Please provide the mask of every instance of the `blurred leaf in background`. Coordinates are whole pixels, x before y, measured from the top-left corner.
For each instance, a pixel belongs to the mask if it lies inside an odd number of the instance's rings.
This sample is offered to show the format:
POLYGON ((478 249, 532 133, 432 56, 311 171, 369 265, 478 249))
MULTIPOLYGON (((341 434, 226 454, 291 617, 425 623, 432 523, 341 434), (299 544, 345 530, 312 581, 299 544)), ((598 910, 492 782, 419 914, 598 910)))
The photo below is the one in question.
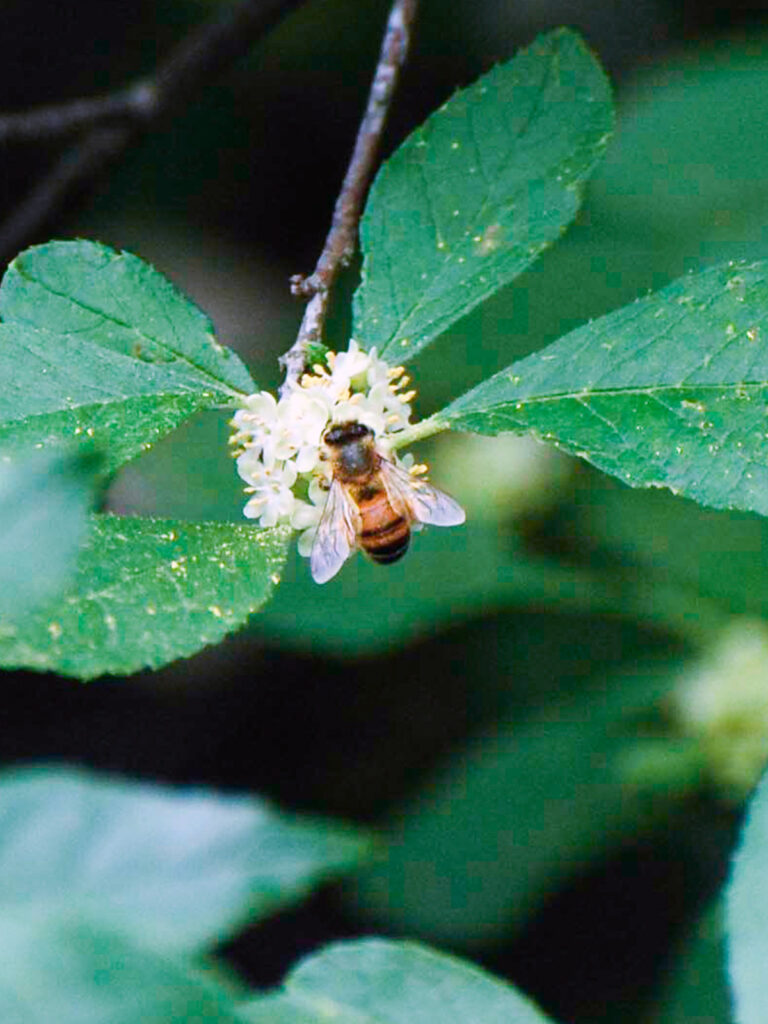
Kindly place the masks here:
POLYGON ((726 969, 726 944, 724 932, 722 906, 711 907, 696 921, 683 942, 679 944, 664 967, 661 991, 656 998, 653 1012, 647 1016, 647 1024, 730 1024, 734 1019, 726 969))
POLYGON ((355 867, 369 852, 369 840, 362 832, 341 824, 284 814, 255 797, 218 795, 198 789, 170 789, 95 776, 76 770, 42 766, 8 773, 0 781, 0 1014, 10 1024, 52 1019, 80 1024, 107 1022, 236 1021, 233 983, 223 984, 188 958, 216 945, 237 929, 273 914, 280 907, 304 897, 315 885, 355 867))
POLYGON ((740 843, 732 865, 731 875, 726 892, 725 924, 728 948, 727 952, 728 974, 734 1002, 734 1015, 739 1024, 762 1024, 768 999, 768 978, 765 967, 768 956, 768 818, 768 777, 764 776, 750 803, 740 843))
POLYGON ((141 945, 133 937, 90 923, 9 916, 0 935, 0 1013, 5 1024, 28 1024, 32 1020, 55 1020, 61 1024, 168 1024, 172 1021, 190 1020, 200 1024, 238 1024, 243 1018, 237 1013, 233 991, 188 963, 141 945))
POLYGON ((370 844, 364 834, 344 825, 284 814, 253 796, 225 796, 200 789, 171 789, 95 776, 74 769, 41 767, 8 772, 0 782, 0 905, 6 906, 4 917, 40 919, 41 913, 52 921, 69 920, 76 924, 95 924, 132 936, 137 943, 171 953, 188 953, 211 947, 248 922, 264 918, 283 905, 303 897, 319 881, 351 869, 367 856, 370 844))
POLYGON ((496 1024, 548 1024, 549 1019, 529 1000, 511 986, 460 960, 413 943, 368 939, 331 946, 308 958, 294 969, 286 980, 282 994, 255 1001, 244 1009, 245 1018, 255 1024, 320 1024, 331 1016, 341 1024, 355 1024, 362 1020, 375 1020, 384 1024, 430 1024, 437 1021, 454 1024, 475 1020, 496 1024))
POLYGON ((64 589, 73 575, 79 551, 87 533, 89 513, 94 502, 102 461, 97 454, 74 454, 65 450, 42 452, 6 451, 0 454, 0 634, 7 639, 26 618, 64 589))
MULTIPOLYGON (((675 663, 638 661, 633 669, 592 677, 588 666, 575 692, 540 701, 536 710, 510 709, 506 718, 485 729, 442 769, 424 781, 416 795, 387 818, 387 843, 377 861, 363 870, 354 884, 352 898, 357 909, 386 928, 461 947, 477 947, 521 928, 543 899, 627 837, 648 826, 658 816, 663 817, 680 794, 667 779, 661 785, 643 784, 622 775, 622 754, 633 747, 654 704, 668 688, 675 663)), ((519 651, 522 659, 530 658, 536 648, 519 651)), ((508 665, 509 681, 514 686, 514 664, 508 665)))

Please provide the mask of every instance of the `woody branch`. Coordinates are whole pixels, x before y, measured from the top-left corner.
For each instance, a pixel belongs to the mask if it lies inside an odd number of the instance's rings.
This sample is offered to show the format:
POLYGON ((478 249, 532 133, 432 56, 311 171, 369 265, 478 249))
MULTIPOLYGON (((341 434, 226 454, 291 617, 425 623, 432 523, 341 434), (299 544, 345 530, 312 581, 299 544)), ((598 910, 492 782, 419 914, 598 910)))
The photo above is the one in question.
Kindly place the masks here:
POLYGON ((292 294, 309 299, 295 343, 280 360, 285 369, 285 378, 280 394, 290 389, 300 377, 305 368, 307 348, 310 344, 321 341, 332 288, 341 268, 349 263, 355 250, 359 220, 379 151, 386 119, 410 45, 412 27, 416 16, 418 0, 393 0, 377 66, 364 115, 359 128, 353 151, 333 213, 331 227, 314 271, 310 276, 296 275, 291 279, 292 294))
POLYGON ((172 115, 190 104, 205 88, 248 52, 255 42, 304 0, 245 0, 193 29, 157 68, 156 74, 106 96, 84 98, 0 116, 0 145, 37 141, 75 140, 16 207, 13 214, 0 225, 0 258, 5 262, 36 235, 71 200, 90 189, 96 179, 117 162, 145 133, 162 125, 172 115))

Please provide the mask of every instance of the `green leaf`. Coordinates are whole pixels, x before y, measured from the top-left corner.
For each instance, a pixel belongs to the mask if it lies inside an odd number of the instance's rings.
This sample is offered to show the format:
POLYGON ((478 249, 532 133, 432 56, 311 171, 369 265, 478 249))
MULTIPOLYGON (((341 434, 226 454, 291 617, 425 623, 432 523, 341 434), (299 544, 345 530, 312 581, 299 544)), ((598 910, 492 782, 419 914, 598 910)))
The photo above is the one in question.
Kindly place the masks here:
MULTIPOLYGON (((679 662, 648 660, 594 675, 586 689, 544 701, 534 713, 515 707, 442 769, 426 779, 421 789, 382 824, 381 855, 354 878, 355 913, 373 917, 379 927, 457 946, 494 943, 523 924, 559 886, 662 813, 668 813, 670 794, 668 787, 632 783, 622 771, 624 755, 634 752, 648 715, 679 674, 679 662)), ((536 632, 529 646, 523 646, 518 657, 538 659, 536 632)), ((514 670, 514 655, 510 655, 508 672, 514 670)))
POLYGON ((441 411, 434 420, 455 429, 492 434, 507 430, 527 430, 590 462, 632 486, 664 486, 716 508, 739 508, 768 514, 768 343, 768 263, 730 263, 679 279, 661 291, 588 324, 485 381, 441 411))
POLYGON ((725 973, 725 946, 720 905, 707 910, 697 921, 663 972, 662 990, 655 1000, 655 1011, 650 1020, 661 1024, 729 1024, 733 1019, 725 973))
POLYGON ((93 503, 95 478, 101 463, 96 456, 85 457, 59 453, 45 454, 35 453, 30 456, 6 457, 0 464, 0 623, 21 622, 28 614, 62 590, 74 572, 78 550, 86 532, 88 514, 93 503))
POLYGON ((534 1004, 510 985, 459 959, 439 953, 415 943, 366 939, 332 945, 302 962, 287 978, 284 995, 256 1001, 242 1011, 245 1017, 256 1024, 278 1021, 282 1024, 320 1024, 331 1019, 339 1024, 437 1024, 467 1024, 470 1020, 487 1024, 546 1024, 549 1020, 534 1004))
POLYGON ((498 524, 473 521, 463 528, 422 530, 412 539, 412 550, 398 563, 383 568, 360 555, 350 560, 339 575, 323 587, 320 601, 306 561, 293 551, 288 557, 283 582, 263 612, 253 620, 251 628, 267 642, 308 653, 357 658, 363 655, 391 653, 396 648, 435 636, 438 632, 510 607, 545 608, 556 611, 616 615, 619 611, 661 628, 678 627, 682 635, 704 633, 711 627, 712 613, 700 606, 696 623, 691 623, 689 612, 674 587, 641 587, 634 572, 625 579, 530 553, 521 537, 500 534, 498 524))
POLYGON ((90 242, 52 242, 25 251, 9 266, 0 288, 0 443, 43 445, 62 439, 96 441, 104 449, 111 468, 138 454, 199 409, 230 405, 243 393, 255 391, 255 384, 235 354, 215 342, 211 321, 162 276, 136 257, 90 242))
MULTIPOLYGON (((324 585, 319 600, 317 587, 310 575, 307 559, 291 553, 286 567, 285 578, 268 607, 253 623, 253 629, 266 638, 295 649, 355 657, 386 651, 433 634, 442 626, 455 625, 476 614, 487 612, 522 594, 526 600, 534 586, 527 572, 528 564, 521 565, 503 550, 497 530, 473 524, 471 528, 451 530, 424 530, 412 540, 413 550, 400 562, 383 568, 360 555, 349 561, 337 578, 324 585)), ((550 577, 549 592, 563 591, 564 576, 548 565, 535 572, 539 590, 547 589, 547 569, 550 577)))
POLYGON ((6 1024, 27 1024, 46 1021, 67 1024, 168 1024, 173 1020, 200 1024, 242 1024, 243 1018, 237 1014, 231 992, 193 968, 135 944, 130 938, 82 923, 13 916, 4 921, 0 937, 0 1019, 6 1024))
POLYGON ((768 774, 760 783, 750 805, 739 848, 734 859, 730 881, 726 890, 726 932, 728 943, 728 969, 735 1007, 736 1024, 763 1024, 768 1003, 768 975, 765 970, 768 959, 768 774))
POLYGON ((578 211, 583 185, 604 150, 614 120, 609 85, 602 70, 579 36, 562 28, 541 37, 507 64, 498 66, 467 89, 461 90, 414 132, 382 168, 373 184, 361 227, 362 281, 355 298, 354 335, 365 349, 374 346, 393 364, 408 360, 472 308, 519 274, 549 245, 556 240, 578 211))
POLYGON ((55 671, 85 679, 105 674, 127 674, 145 667, 156 668, 177 658, 188 656, 239 628, 267 599, 279 578, 290 533, 289 529, 259 530, 244 524, 199 523, 99 515, 93 518, 91 532, 80 558, 73 586, 58 602, 29 616, 18 626, 0 627, 0 665, 55 671))
POLYGON ((89 776, 84 771, 40 769, 6 773, 0 782, 0 945, 8 941, 6 925, 11 915, 95 923, 165 952, 197 952, 220 941, 247 922, 258 921, 287 903, 297 900, 322 880, 354 867, 367 850, 367 840, 352 828, 281 813, 257 798, 219 795, 197 789, 174 789, 89 776))

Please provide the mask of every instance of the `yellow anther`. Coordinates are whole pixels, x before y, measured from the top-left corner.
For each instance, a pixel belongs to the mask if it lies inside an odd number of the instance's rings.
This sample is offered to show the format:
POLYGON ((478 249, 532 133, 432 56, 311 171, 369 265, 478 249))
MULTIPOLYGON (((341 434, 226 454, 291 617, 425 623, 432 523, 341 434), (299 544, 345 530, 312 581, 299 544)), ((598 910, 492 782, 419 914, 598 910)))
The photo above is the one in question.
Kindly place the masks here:
POLYGON ((405 366, 396 366, 388 369, 388 377, 392 380, 394 380, 401 376, 405 371, 405 366))
POLYGON ((401 401, 407 404, 415 398, 417 393, 416 390, 411 390, 399 396, 401 401))

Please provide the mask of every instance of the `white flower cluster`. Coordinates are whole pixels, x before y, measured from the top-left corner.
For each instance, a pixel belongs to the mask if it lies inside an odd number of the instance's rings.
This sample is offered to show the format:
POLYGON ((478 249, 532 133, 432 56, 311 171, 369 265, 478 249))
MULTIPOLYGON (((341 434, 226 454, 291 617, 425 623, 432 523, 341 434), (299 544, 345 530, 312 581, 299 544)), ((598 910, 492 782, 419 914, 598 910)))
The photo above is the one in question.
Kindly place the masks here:
POLYGON ((347 352, 325 352, 325 366, 317 365, 278 400, 271 394, 264 391, 248 396, 231 421, 235 432, 231 440, 236 446, 238 472, 251 496, 244 507, 244 514, 264 527, 287 524, 305 532, 299 543, 299 551, 307 554, 326 499, 329 481, 327 466, 320 458, 323 435, 331 424, 355 421, 370 427, 379 441, 385 445, 387 436, 406 428, 411 414, 410 402, 416 393, 401 391, 409 383, 401 367, 393 368, 377 356, 375 349, 365 352, 351 339, 347 352), (307 500, 297 495, 296 490, 306 495, 307 500))
POLYGON ((710 649, 688 668, 672 696, 671 706, 682 734, 696 741, 702 766, 716 785, 727 794, 742 799, 759 781, 768 760, 768 629, 763 621, 745 617, 736 617, 714 637, 710 649))

